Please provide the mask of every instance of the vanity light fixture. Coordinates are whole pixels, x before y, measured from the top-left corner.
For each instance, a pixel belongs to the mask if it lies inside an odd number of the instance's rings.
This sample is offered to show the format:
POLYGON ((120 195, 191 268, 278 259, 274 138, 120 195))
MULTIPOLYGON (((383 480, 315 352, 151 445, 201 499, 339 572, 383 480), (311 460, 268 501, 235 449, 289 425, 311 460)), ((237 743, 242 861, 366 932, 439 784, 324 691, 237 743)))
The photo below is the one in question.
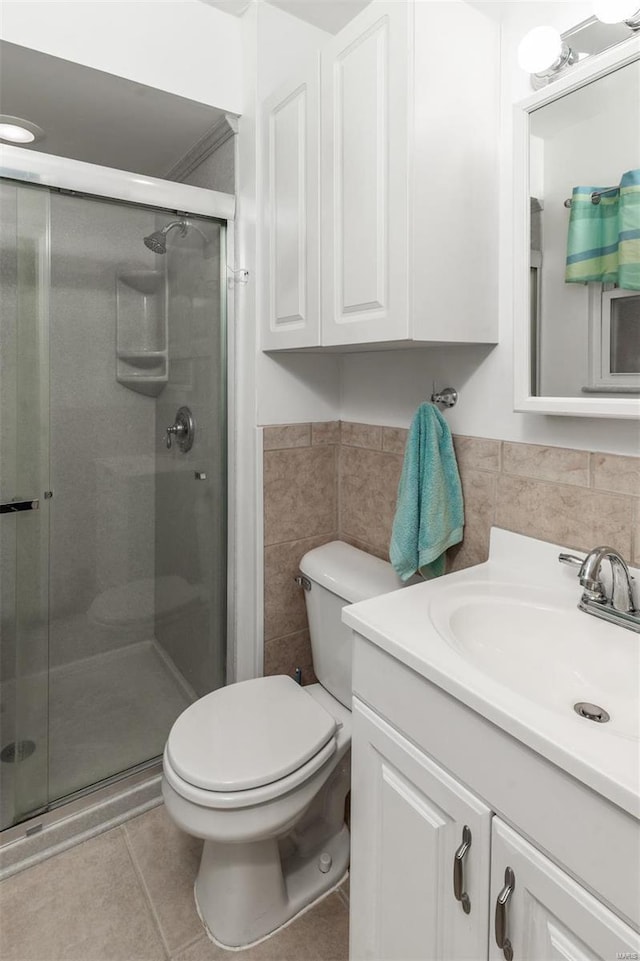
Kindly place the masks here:
POLYGON ((592 4, 594 14, 601 22, 609 24, 624 23, 633 30, 640 30, 640 9, 639 0, 593 0, 592 4))
POLYGON ((540 26, 529 31, 520 42, 518 49, 518 62, 521 68, 530 73, 532 85, 536 90, 549 83, 560 70, 577 62, 578 56, 564 40, 556 29, 550 26, 540 26))
POLYGON ((22 118, 0 114, 0 141, 25 146, 33 143, 41 139, 44 135, 44 131, 38 126, 22 118))

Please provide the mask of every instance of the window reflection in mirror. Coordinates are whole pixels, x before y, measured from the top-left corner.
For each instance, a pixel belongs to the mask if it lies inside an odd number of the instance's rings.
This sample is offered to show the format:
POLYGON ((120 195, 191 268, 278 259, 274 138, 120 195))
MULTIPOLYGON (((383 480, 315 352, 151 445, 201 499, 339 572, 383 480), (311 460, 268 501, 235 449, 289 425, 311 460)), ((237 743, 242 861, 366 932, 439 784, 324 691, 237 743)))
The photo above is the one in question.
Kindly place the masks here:
POLYGON ((530 113, 530 252, 531 390, 535 396, 578 397, 601 394, 616 396, 640 394, 640 61, 635 61, 530 113), (620 270, 618 264, 635 259, 639 264, 620 270))

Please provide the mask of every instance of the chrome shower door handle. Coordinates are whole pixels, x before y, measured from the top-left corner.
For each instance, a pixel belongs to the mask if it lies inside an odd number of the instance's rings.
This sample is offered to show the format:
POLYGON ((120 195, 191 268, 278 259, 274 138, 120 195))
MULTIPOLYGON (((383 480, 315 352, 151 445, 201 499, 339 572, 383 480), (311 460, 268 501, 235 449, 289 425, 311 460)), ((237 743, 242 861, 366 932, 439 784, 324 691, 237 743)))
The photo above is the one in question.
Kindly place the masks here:
POLYGON ((511 867, 505 868, 504 885, 498 896, 496 901, 495 918, 495 938, 497 946, 502 949, 505 961, 513 961, 513 947, 507 935, 508 927, 507 907, 510 899, 515 887, 515 876, 511 867))
POLYGON ((470 899, 468 895, 465 891, 464 876, 464 869, 465 859, 471 845, 471 832, 469 827, 464 825, 462 835, 462 842, 456 851, 454 856, 453 875, 453 881, 454 895, 457 901, 459 901, 465 914, 469 914, 471 909, 470 899))
POLYGON ((0 504, 0 514, 10 513, 14 513, 37 510, 39 509, 39 499, 33 499, 31 500, 16 500, 6 503, 0 504))

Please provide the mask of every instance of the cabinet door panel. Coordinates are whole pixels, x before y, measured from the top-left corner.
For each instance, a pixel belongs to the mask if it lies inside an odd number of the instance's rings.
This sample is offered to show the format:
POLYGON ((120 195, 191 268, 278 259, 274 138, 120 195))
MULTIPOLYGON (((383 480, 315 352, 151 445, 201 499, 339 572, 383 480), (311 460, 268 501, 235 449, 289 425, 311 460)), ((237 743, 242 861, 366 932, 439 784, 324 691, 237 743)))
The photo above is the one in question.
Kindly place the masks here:
MULTIPOLYGON (((497 898, 504 885, 506 867, 511 867, 515 876, 515 885, 507 906, 507 936, 513 947, 513 961, 613 961, 617 958, 637 957, 640 950, 640 936, 577 883, 516 833, 495 817, 493 821, 491 903, 494 912, 497 898)), ((496 945, 493 917, 491 922, 490 961, 503 961, 503 951, 496 945)))
POLYGON ((491 815, 489 809, 425 755, 357 700, 353 712, 351 958, 391 961, 481 960, 487 957, 488 893, 491 815), (470 899, 471 909, 467 915, 453 894, 453 862, 466 824, 471 830, 471 845, 464 862, 463 887, 470 899))
POLYGON ((329 345, 403 339, 408 337, 407 285, 408 240, 407 227, 408 155, 408 55, 410 4, 376 1, 337 36, 322 55, 323 82, 323 202, 323 343, 329 345))
POLYGON ((264 281, 262 346, 266 349, 314 346, 320 344, 319 185, 319 107, 320 87, 319 60, 314 69, 298 82, 289 85, 267 100, 263 105, 264 197, 264 281))

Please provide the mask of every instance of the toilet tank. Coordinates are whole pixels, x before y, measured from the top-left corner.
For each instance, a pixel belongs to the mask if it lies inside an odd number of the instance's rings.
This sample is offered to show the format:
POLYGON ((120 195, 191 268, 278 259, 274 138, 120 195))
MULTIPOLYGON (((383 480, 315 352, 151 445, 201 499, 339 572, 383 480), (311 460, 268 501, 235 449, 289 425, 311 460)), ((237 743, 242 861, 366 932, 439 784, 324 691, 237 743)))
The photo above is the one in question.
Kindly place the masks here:
POLYGON ((352 686, 352 631, 341 622, 341 609, 346 605, 396 590, 404 585, 389 563, 355 548, 343 542, 335 541, 314 549, 305 554, 300 563, 300 570, 312 586, 304 591, 310 632, 314 670, 320 684, 345 706, 351 710, 352 686))

